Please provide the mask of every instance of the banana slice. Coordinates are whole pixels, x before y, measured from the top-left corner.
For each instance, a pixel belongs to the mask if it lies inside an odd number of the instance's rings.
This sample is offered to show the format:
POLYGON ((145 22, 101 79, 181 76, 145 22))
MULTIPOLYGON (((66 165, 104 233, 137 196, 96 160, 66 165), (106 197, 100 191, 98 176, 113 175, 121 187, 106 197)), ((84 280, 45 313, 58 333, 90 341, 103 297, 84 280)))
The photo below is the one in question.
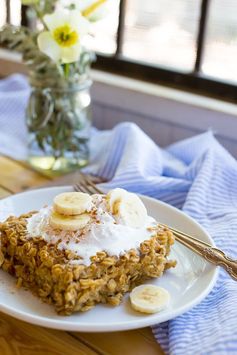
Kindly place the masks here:
POLYGON ((65 192, 67 193, 62 193, 58 195, 54 198, 54 210, 59 213, 65 215, 78 215, 82 213, 90 211, 92 206, 92 197, 88 194, 80 192, 65 192))
POLYGON ((116 206, 116 202, 119 200, 128 193, 126 190, 120 188, 116 188, 114 189, 109 191, 106 196, 107 203, 108 209, 111 213, 115 215, 117 212, 116 206))
POLYGON ((49 218, 49 224, 54 228, 63 230, 68 231, 75 231, 84 228, 90 221, 90 216, 86 213, 74 216, 68 216, 62 215, 56 212, 57 211, 52 211, 52 212, 49 218))
POLYGON ((170 299, 170 295, 166 289, 153 285, 146 284, 148 285, 141 285, 133 289, 131 293, 130 294, 130 299, 132 307, 137 311, 145 313, 155 313, 160 311, 167 307, 169 303, 170 299))
POLYGON ((107 201, 108 207, 110 211, 116 218, 119 223, 135 228, 139 228, 143 227, 147 218, 147 211, 143 203, 139 197, 135 193, 130 193, 125 190, 117 188, 118 189, 111 190, 107 195, 107 201))

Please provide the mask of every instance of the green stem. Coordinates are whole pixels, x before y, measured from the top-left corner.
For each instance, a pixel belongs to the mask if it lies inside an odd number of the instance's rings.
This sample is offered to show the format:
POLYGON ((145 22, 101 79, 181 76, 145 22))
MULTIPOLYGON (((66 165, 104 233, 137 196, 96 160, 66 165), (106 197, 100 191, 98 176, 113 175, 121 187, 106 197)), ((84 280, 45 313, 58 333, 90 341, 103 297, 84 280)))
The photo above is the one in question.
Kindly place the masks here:
POLYGON ((43 14, 38 8, 36 4, 35 6, 33 6, 34 9, 38 18, 41 22, 43 24, 44 28, 48 30, 48 28, 43 18, 43 14))
POLYGON ((64 66, 64 72, 65 78, 68 78, 69 75, 70 65, 69 63, 65 63, 64 66))

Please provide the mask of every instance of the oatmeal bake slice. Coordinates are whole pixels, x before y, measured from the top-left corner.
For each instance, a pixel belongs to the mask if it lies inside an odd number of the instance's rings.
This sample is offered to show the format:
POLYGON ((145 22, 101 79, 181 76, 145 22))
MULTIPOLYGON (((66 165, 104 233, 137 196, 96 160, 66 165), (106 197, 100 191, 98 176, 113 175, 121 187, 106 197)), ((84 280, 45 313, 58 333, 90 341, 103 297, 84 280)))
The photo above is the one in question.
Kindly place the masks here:
MULTIPOLYGON (((94 195, 91 199, 91 206, 81 213, 89 215, 90 221, 85 224, 82 229, 72 230, 62 227, 68 224, 69 215, 62 215, 61 230, 50 223, 51 218, 55 218, 55 207, 46 207, 37 212, 33 212, 16 217, 12 216, 0 224, 1 250, 0 257, 2 269, 17 278, 17 285, 25 287, 35 294, 43 301, 53 305, 59 314, 68 315, 77 311, 87 311, 99 303, 107 303, 114 306, 120 303, 124 294, 147 279, 161 276, 166 269, 175 266, 176 262, 167 259, 171 246, 174 242, 173 233, 168 229, 162 227, 150 217, 143 215, 147 219, 138 227, 136 218, 129 222, 123 205, 121 214, 125 214, 123 220, 116 217, 116 211, 108 211, 108 196, 94 195)), ((74 218, 72 224, 77 223, 78 219, 74 218)), ((56 221, 61 222, 58 214, 56 221)))

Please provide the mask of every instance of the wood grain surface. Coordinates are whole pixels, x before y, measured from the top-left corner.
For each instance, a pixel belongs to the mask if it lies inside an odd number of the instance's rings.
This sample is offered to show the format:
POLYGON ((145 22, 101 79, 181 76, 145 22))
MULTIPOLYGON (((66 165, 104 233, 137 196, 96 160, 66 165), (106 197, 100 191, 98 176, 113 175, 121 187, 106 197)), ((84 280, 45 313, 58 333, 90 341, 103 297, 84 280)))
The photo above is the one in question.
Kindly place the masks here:
MULTIPOLYGON (((29 324, 11 317, 0 312, 0 355, 43 355, 47 354, 54 355, 94 354, 107 355, 160 355, 164 353, 156 342, 150 328, 145 328, 137 330, 108 333, 89 333, 67 332, 49 329, 29 324)), ((4 156, 0 156, 0 199, 24 190, 43 186, 44 185, 69 185, 75 182, 76 175, 72 174, 53 181, 29 168, 26 163, 16 161, 4 156)))

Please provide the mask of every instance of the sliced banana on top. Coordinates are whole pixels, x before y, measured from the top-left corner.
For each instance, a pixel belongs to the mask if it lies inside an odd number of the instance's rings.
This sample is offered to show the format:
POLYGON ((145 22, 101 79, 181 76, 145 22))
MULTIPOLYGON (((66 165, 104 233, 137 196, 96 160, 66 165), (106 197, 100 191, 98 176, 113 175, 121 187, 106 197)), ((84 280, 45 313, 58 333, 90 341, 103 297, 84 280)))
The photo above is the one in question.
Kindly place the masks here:
POLYGON ((80 192, 65 192, 67 193, 62 193, 58 195, 54 198, 54 202, 53 206, 55 211, 61 214, 66 215, 78 215, 82 213, 90 211, 92 207, 92 198, 89 194, 80 192))
POLYGON ((120 188, 116 188, 114 189, 109 191, 106 196, 107 203, 108 209, 112 214, 116 214, 117 210, 116 209, 116 202, 119 200, 128 193, 126 190, 120 188))
POLYGON ((145 284, 147 285, 141 285, 133 289, 131 293, 130 294, 130 299, 132 307, 137 311, 145 313, 155 313, 160 311, 167 307, 170 301, 170 295, 168 291, 161 287, 160 287, 153 285, 145 284))
POLYGON ((147 217, 147 212, 146 208, 140 198, 136 194, 127 192, 126 190, 118 188, 110 191, 107 195, 107 203, 109 211, 116 217, 119 223, 135 228, 139 228, 143 227, 146 221, 147 217))
POLYGON ((91 219, 89 215, 87 214, 86 213, 74 216, 67 216, 60 214, 53 210, 49 218, 49 224, 54 228, 66 231, 75 231, 83 228, 89 223, 91 219))

